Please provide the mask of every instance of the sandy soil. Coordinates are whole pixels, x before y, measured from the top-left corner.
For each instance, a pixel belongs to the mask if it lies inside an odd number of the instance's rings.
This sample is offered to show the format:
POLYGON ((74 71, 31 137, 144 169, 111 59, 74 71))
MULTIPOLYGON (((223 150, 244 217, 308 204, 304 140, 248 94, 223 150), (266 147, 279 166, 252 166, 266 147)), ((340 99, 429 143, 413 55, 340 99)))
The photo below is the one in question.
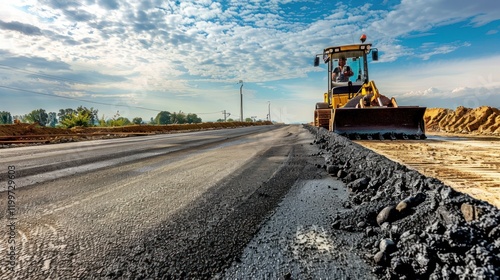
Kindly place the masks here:
POLYGON ((424 117, 427 131, 432 131, 453 133, 491 135, 500 135, 500 110, 497 108, 487 106, 483 106, 475 108, 466 108, 461 106, 454 110, 439 108, 427 108, 424 117))
POLYGON ((355 141, 358 143, 397 162, 401 163, 427 176, 436 178, 458 191, 468 194, 477 199, 486 201, 500 208, 500 137, 442 133, 428 132, 428 139, 419 141, 355 141))

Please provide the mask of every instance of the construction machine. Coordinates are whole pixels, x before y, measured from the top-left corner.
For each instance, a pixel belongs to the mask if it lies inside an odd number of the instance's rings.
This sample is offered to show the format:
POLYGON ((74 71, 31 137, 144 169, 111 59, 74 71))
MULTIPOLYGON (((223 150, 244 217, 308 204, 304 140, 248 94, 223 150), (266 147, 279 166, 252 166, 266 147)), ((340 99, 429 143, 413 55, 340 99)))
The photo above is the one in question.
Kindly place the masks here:
POLYGON ((314 66, 319 66, 321 55, 327 65, 328 79, 328 90, 324 95, 323 102, 316 103, 314 114, 314 126, 324 128, 352 139, 425 139, 425 124, 423 118, 426 108, 417 106, 399 106, 394 98, 388 98, 380 93, 373 80, 369 80, 368 63, 368 55, 371 54, 372 61, 378 61, 378 50, 372 47, 372 43, 365 43, 366 36, 362 35, 360 44, 344 45, 325 48, 322 54, 317 54, 314 61, 314 66), (336 66, 340 58, 347 63, 341 70, 336 66), (335 81, 332 76, 335 72, 335 81))

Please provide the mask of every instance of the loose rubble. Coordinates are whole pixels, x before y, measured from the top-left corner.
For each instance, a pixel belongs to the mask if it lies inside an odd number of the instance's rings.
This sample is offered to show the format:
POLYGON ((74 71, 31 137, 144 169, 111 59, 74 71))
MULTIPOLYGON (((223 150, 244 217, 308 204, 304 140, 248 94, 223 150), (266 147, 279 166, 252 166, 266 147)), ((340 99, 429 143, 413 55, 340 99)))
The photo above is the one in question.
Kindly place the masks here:
POLYGON ((332 213, 332 228, 339 231, 360 232, 364 233, 364 238, 351 246, 357 249, 373 267, 373 271, 381 279, 500 279, 500 210, 488 203, 458 192, 436 179, 425 176, 398 163, 392 161, 341 136, 310 126, 305 127, 317 136, 313 144, 320 146, 321 154, 325 159, 325 163, 322 167, 331 175, 345 182, 350 194, 349 201, 336 213, 332 213))

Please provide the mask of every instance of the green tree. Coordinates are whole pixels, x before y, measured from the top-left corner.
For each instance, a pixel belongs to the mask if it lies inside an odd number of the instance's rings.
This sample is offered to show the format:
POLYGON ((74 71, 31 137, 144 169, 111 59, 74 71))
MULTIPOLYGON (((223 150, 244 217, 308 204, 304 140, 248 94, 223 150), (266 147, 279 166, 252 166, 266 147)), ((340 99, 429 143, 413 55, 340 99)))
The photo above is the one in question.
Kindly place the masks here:
POLYGON ((48 115, 44 109, 36 109, 25 116, 26 120, 30 123, 37 123, 42 126, 45 126, 47 123, 48 119, 48 115))
POLYGON ((72 115, 77 113, 76 112, 74 109, 68 108, 66 109, 60 109, 58 114, 57 115, 59 118, 59 122, 61 122, 67 118, 71 118, 72 115))
POLYGON ((141 117, 135 117, 132 122, 132 123, 137 124, 141 124, 143 121, 141 117))
POLYGON ((63 126, 67 128, 71 128, 77 126, 87 127, 90 123, 90 117, 88 113, 89 112, 75 112, 77 113, 72 113, 70 116, 66 115, 60 123, 63 126))
POLYGON ((59 122, 61 122, 67 118, 73 118, 75 114, 76 115, 81 115, 80 119, 85 118, 86 118, 87 115, 89 119, 89 124, 85 126, 93 126, 101 123, 98 117, 98 110, 93 108, 94 107, 88 108, 87 108, 83 106, 79 106, 76 110, 71 108, 64 109, 60 109, 58 114, 57 114, 59 118, 59 122))
POLYGON ((79 106, 76 110, 79 114, 83 112, 89 116, 89 123, 92 127, 93 126, 99 123, 98 112, 98 110, 93 108, 94 107, 88 108, 81 106, 79 106))
POLYGON ((172 123, 171 120, 171 113, 167 111, 162 111, 158 113, 155 119, 155 123, 158 124, 168 124, 172 123))
POLYGON ((13 122, 12 116, 11 116, 10 112, 2 111, 0 113, 0 124, 12 124, 13 122))
POLYGON ((253 119, 251 118, 247 118, 249 117, 245 118, 245 122, 253 122, 253 119))
POLYGON ((191 124, 192 123, 201 123, 202 121, 202 119, 197 116, 198 115, 192 113, 188 113, 186 117, 186 122, 191 124))
POLYGON ((186 123, 186 114, 181 111, 177 112, 179 113, 172 113, 171 118, 171 123, 176 124, 182 124, 186 123))
POLYGON ((120 117, 118 120, 121 124, 123 126, 127 125, 131 125, 132 123, 128 118, 124 117, 120 117))
POLYGON ((108 122, 107 122, 109 126, 121 126, 130 125, 131 123, 129 119, 124 117, 120 117, 122 116, 119 117, 115 119, 108 120, 108 122))
POLYGON ((120 117, 115 120, 115 126, 122 126, 131 124, 130 120, 124 117, 120 117))
POLYGON ((99 119, 99 123, 98 125, 102 127, 108 126, 107 125, 106 120, 105 121, 105 117, 103 114, 101 119, 99 119))

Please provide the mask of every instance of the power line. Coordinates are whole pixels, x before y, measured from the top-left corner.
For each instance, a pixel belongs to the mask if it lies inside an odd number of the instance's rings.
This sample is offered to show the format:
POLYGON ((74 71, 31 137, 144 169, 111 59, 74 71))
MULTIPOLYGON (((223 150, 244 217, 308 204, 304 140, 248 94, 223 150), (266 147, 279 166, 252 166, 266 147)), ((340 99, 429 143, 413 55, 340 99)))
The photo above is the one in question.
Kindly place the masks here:
POLYGON ((214 112, 200 113, 195 113, 198 114, 219 114, 224 111, 216 111, 218 112, 214 112))
POLYGON ((118 104, 113 104, 102 102, 97 101, 93 101, 82 99, 71 97, 66 96, 62 96, 51 94, 38 92, 22 89, 6 86, 4 86, 0 85, 0 88, 4 88, 19 91, 36 94, 48 96, 52 97, 56 97, 66 99, 75 100, 83 102, 91 103, 95 104, 120 107, 134 108, 152 111, 159 112, 161 112, 161 110, 148 108, 139 106, 124 105, 118 104))
POLYGON ((90 84, 87 82, 85 82, 73 79, 68 78, 64 78, 51 75, 37 72, 19 68, 17 67, 7 65, 3 64, 0 63, 0 66, 4 68, 8 67, 9 68, 15 69, 15 71, 28 73, 33 74, 37 76, 48 78, 65 81, 74 82, 82 84, 90 84))

